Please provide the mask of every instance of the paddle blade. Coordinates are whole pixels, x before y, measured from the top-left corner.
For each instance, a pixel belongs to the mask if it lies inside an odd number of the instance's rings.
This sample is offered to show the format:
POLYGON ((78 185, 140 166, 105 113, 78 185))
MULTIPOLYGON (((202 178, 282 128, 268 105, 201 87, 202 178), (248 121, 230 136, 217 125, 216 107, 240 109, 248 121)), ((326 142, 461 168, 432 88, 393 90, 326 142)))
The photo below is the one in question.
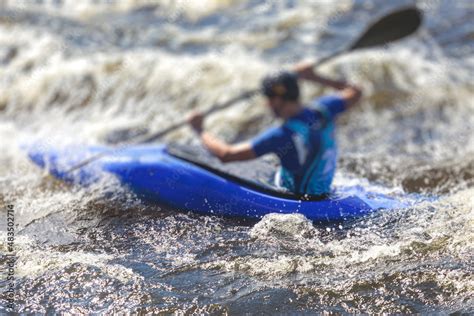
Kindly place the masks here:
POLYGON ((405 37, 417 31, 422 22, 422 13, 417 8, 411 7, 396 11, 382 18, 373 24, 350 46, 349 50, 353 50, 387 44, 405 37))

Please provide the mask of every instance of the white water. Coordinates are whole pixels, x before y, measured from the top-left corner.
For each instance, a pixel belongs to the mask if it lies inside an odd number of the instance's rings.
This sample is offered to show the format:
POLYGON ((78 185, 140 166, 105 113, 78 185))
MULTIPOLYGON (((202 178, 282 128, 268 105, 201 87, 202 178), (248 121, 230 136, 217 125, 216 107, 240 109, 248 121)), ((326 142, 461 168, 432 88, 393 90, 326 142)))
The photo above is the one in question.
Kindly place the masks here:
MULTIPOLYGON (((373 186, 397 195, 410 192, 439 195, 441 199, 391 213, 382 213, 358 222, 332 227, 316 227, 299 216, 268 216, 251 228, 213 218, 192 217, 142 205, 112 179, 88 189, 68 187, 47 178, 29 162, 19 144, 36 138, 58 146, 68 143, 103 144, 116 130, 160 130, 195 108, 203 109, 255 86, 266 73, 306 57, 323 56, 351 39, 375 16, 410 1, 341 1, 336 5, 328 1, 48 1, 4 1, 0 1, 0 201, 16 205, 19 307, 25 311, 66 311, 76 307, 78 312, 139 310, 150 303, 158 311, 209 311, 216 307, 236 313, 259 310, 255 302, 269 302, 283 313, 311 309, 366 313, 473 311, 474 281, 472 277, 473 245, 474 112, 472 6, 471 1, 421 1, 418 5, 426 10, 425 26, 419 34, 387 48, 360 52, 342 57, 319 69, 325 74, 346 78, 363 86, 365 96, 359 108, 343 116, 339 122, 340 168, 335 183, 373 186), (78 303, 62 291, 64 285, 81 288, 78 303), (111 288, 96 292, 101 282, 111 282, 111 288), (125 303, 117 292, 135 299, 125 303), (103 300, 94 301, 100 291, 103 300), (27 284, 40 286, 36 291, 27 284)), ((258 97, 210 117, 205 126, 230 141, 249 138, 274 122, 258 97)), ((191 132, 184 128, 166 138, 166 142, 196 143, 191 132)), ((325 92, 318 87, 304 86, 305 100, 325 92)), ((3 236, 0 249, 6 251, 3 236)))

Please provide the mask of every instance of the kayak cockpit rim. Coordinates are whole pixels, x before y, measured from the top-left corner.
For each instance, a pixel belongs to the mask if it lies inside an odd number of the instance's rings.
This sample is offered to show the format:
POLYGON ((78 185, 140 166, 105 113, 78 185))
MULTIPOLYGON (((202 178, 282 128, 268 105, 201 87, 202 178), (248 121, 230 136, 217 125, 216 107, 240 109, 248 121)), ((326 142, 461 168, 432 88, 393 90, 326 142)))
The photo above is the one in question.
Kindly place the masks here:
POLYGON ((330 194, 317 195, 297 194, 291 192, 278 190, 277 188, 266 187, 248 179, 241 178, 223 171, 192 158, 191 156, 184 153, 172 150, 168 147, 165 148, 166 153, 175 158, 186 162, 210 172, 215 175, 235 183, 241 186, 258 192, 276 197, 299 201, 319 201, 327 199, 332 195, 330 194))

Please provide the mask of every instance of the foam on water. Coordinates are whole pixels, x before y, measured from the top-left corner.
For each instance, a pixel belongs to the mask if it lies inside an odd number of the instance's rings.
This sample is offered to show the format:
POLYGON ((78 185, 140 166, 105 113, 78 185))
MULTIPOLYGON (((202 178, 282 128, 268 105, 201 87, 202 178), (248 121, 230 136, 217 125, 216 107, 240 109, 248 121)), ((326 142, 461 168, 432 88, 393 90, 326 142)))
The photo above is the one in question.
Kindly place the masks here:
MULTIPOLYGON (((472 5, 470 1, 418 1, 425 12, 425 24, 420 33, 397 44, 340 57, 318 69, 325 74, 346 78, 363 86, 364 98, 360 107, 342 116, 338 122, 339 166, 334 184, 389 195, 407 206, 392 212, 380 212, 358 221, 320 228, 298 215, 270 215, 251 226, 215 218, 184 215, 152 205, 145 205, 112 178, 89 188, 70 187, 52 180, 31 164, 20 146, 34 139, 53 146, 72 144, 103 144, 122 135, 151 133, 181 119, 192 109, 203 109, 256 86, 265 73, 285 67, 303 57, 325 56, 354 38, 374 17, 412 1, 345 1, 333 2, 283 1, 10 1, 0 1, 0 202, 16 205, 18 271, 18 310, 25 312, 118 313, 128 311, 147 313, 266 312, 270 305, 282 313, 295 313, 305 310, 356 313, 417 313, 472 312, 474 232, 474 114, 472 5)), ((209 117, 205 127, 230 141, 245 140, 276 122, 262 105, 263 99, 255 98, 209 117)), ((188 144, 197 142, 191 130, 184 128, 162 140, 188 144)), ((305 84, 303 92, 304 100, 331 91, 305 84)), ((5 224, 2 220, 0 248, 5 253, 5 224)))

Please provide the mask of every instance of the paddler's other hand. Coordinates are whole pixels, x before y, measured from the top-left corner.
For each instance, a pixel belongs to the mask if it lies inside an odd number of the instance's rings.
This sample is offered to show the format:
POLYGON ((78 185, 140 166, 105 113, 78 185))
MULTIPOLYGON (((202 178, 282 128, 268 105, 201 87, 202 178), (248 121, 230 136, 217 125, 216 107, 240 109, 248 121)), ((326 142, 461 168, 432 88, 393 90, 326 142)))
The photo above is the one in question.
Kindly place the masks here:
POLYGON ((188 122, 192 128, 192 129, 198 133, 201 133, 203 129, 202 128, 203 123, 204 119, 204 115, 202 113, 198 112, 193 112, 187 117, 188 122))

